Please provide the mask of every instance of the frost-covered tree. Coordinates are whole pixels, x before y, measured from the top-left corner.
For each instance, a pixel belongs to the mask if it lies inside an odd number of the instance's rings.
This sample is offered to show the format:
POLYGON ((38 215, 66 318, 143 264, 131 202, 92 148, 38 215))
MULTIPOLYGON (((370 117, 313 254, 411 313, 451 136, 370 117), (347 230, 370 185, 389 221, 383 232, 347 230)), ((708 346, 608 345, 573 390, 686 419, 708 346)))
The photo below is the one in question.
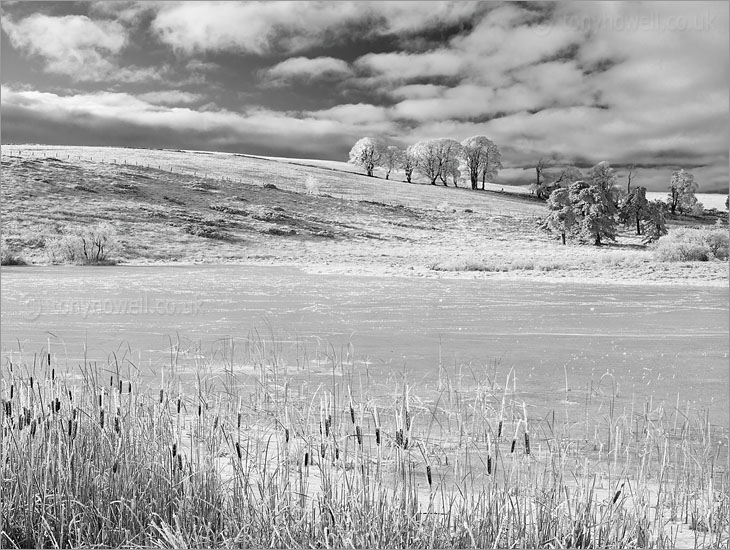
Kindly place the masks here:
POLYGON ((450 162, 456 161, 461 154, 462 147, 460 143, 452 139, 444 138, 421 141, 415 145, 413 150, 416 160, 416 169, 426 177, 433 186, 436 182, 450 162))
POLYGON ((579 169, 573 165, 566 165, 561 171, 557 178, 551 183, 554 188, 562 187, 560 188, 568 188, 577 181, 583 180, 583 175, 579 169))
POLYGON ((462 153, 465 164, 465 169, 469 176, 472 189, 477 189, 478 182, 480 177, 482 178, 482 189, 484 189, 484 184, 486 179, 492 180, 497 177, 498 171, 502 168, 501 159, 501 155, 498 148, 494 142, 484 136, 474 136, 464 140, 461 144, 463 148, 462 153))
POLYGON ((664 211, 666 207, 666 204, 659 200, 655 200, 648 203, 644 226, 644 233, 647 240, 653 241, 657 240, 662 236, 667 234, 666 222, 665 220, 664 211))
POLYGON ((547 170, 554 163, 554 159, 545 158, 541 157, 535 165, 535 174, 536 178, 534 183, 530 185, 531 192, 541 199, 547 199, 549 196, 551 191, 547 186, 548 181, 547 170))
POLYGON ((384 147, 378 140, 368 137, 364 137, 356 142, 349 154, 349 162, 364 169, 367 175, 372 177, 374 168, 381 162, 384 147))
POLYGON ((570 199, 576 214, 577 224, 577 233, 580 238, 587 241, 592 241, 596 246, 600 246, 604 240, 615 240, 616 230, 616 223, 615 219, 616 207, 610 192, 610 188, 598 185, 591 185, 586 182, 580 181, 571 185, 569 189, 570 199))
POLYGON ((598 187, 605 196, 612 202, 615 207, 618 203, 618 191, 616 187, 617 179, 615 172, 608 161, 602 161, 590 169, 586 177, 586 182, 591 186, 598 187))
POLYGON ((398 147, 390 145, 384 148, 381 155, 380 165, 386 170, 386 180, 388 180, 393 169, 398 167, 401 163, 401 159, 403 152, 398 147))
POLYGON ((674 215, 677 209, 681 212, 686 212, 691 210, 697 201, 695 193, 698 188, 698 184, 694 180, 694 175, 682 169, 677 171, 673 172, 669 188, 670 190, 668 202, 671 213, 674 215))
POLYGON ((641 221, 645 219, 648 215, 649 203, 646 197, 646 188, 642 186, 633 188, 621 201, 619 207, 619 220, 626 225, 635 222, 636 234, 641 236, 641 221))
POLYGON ((401 159, 401 166, 404 170, 404 174, 408 183, 411 183, 412 179, 412 174, 416 168, 417 162, 417 158, 416 153, 413 146, 408 146, 404 152, 401 159))
POLYGON ((566 234, 571 231, 576 222, 576 215, 569 190, 565 188, 558 188, 552 192, 547 202, 547 206, 550 212, 543 225, 543 228, 561 234, 562 244, 566 245, 566 234))

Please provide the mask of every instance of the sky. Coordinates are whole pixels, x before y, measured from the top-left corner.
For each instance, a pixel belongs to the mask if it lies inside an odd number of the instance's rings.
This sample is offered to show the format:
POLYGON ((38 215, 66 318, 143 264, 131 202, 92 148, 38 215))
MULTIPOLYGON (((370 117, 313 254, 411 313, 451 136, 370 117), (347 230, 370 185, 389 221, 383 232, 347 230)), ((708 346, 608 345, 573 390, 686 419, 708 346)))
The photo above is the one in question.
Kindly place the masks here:
POLYGON ((403 147, 424 139, 445 137, 462 140, 475 135, 486 135, 500 147, 504 166, 496 182, 528 185, 534 180, 534 164, 541 158, 552 158, 556 167, 572 163, 584 170, 605 159, 616 168, 623 185, 628 163, 639 167, 633 184, 664 191, 674 170, 684 168, 693 173, 701 191, 728 191, 730 138, 730 78, 729 6, 728 2, 403 2, 3 2, 1 8, 0 128, 3 143, 128 146, 209 150, 287 157, 346 160, 354 142, 367 135, 403 147))

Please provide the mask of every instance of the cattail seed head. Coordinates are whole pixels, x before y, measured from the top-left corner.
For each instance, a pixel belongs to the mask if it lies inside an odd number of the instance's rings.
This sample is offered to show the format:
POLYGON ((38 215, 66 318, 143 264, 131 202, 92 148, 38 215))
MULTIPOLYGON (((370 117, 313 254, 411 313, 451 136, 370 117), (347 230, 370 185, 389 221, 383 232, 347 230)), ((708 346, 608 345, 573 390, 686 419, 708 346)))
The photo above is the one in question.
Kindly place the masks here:
POLYGON ((58 412, 60 411, 61 406, 61 402, 59 398, 56 398, 55 401, 55 411, 58 412))
POLYGON ((68 420, 68 421, 68 429, 67 434, 70 439, 72 432, 73 423, 71 419, 68 420))
POLYGON ((198 416, 201 417, 202 415, 202 406, 203 405, 199 404, 198 409, 198 416))
POLYGON ((380 446, 381 442, 381 439, 380 428, 378 427, 375 428, 375 433, 376 445, 380 446))
POLYGON ((395 435, 395 441, 397 446, 402 446, 403 442, 403 433, 402 429, 397 429, 395 435))
POLYGON ((119 394, 121 394, 123 390, 123 386, 122 381, 123 380, 119 379, 118 384, 118 388, 119 394))
POLYGON ((307 467, 309 466, 309 452, 307 451, 304 456, 304 466, 307 467))
POLYGON ((406 431, 410 430, 411 420, 410 413, 408 409, 406 409, 405 414, 405 429, 406 431))
POLYGON ((14 386, 12 383, 10 386, 10 399, 13 399, 14 391, 14 386))
POLYGON ((164 390, 162 389, 160 389, 159 396, 159 402, 162 403, 163 401, 164 394, 164 390))
POLYGON ((49 351, 47 354, 47 362, 48 366, 51 366, 51 355, 49 351))
POLYGON ((34 385, 34 379, 32 375, 30 378, 30 388, 33 389, 34 385))
POLYGON ((179 470, 183 470, 182 454, 178 454, 177 457, 179 470))
POLYGON ((177 445, 178 444, 174 443, 172 445, 172 455, 173 459, 176 457, 177 453, 177 445))
POLYGON ((359 425, 357 425, 356 428, 356 434, 357 440, 359 445, 362 446, 363 442, 362 433, 361 429, 359 425))
POLYGON ((615 494, 612 501, 612 504, 615 504, 617 500, 618 500, 621 494, 621 490, 618 490, 615 494))
POLYGON ((115 474, 117 473, 118 467, 118 461, 115 461, 112 468, 112 472, 115 474))
POLYGON ((72 390, 68 390, 68 395, 69 401, 73 401, 73 395, 71 391, 72 390))
POLYGON ((113 380, 113 375, 110 375, 110 387, 111 389, 114 385, 113 380))
POLYGON ((490 476, 492 472, 492 460, 491 456, 488 456, 487 459, 487 472, 490 476))
POLYGON ((216 430, 218 426, 219 421, 219 417, 217 415, 214 420, 213 430, 216 430))
POLYGON ((55 381, 55 368, 53 368, 52 371, 52 381, 55 381))
POLYGON ((332 424, 332 416, 330 415, 329 414, 325 422, 325 436, 328 437, 329 435, 332 424))
POLYGON ((104 394, 100 393, 98 399, 99 408, 103 406, 103 395, 104 394))
POLYGON ((240 412, 239 412, 237 416, 237 427, 239 430, 241 426, 241 422, 242 416, 240 412))
POLYGON ((242 455, 241 452, 241 448, 239 442, 236 442, 235 445, 237 455, 239 460, 240 460, 242 455))
POLYGON ((30 425, 30 431, 31 437, 34 437, 36 432, 36 426, 37 424, 35 419, 33 419, 30 425))
POLYGON ((289 430, 290 429, 286 428, 284 429, 285 441, 287 444, 289 441, 289 430))
POLYGON ((351 420, 354 425, 355 423, 355 413, 352 404, 350 404, 349 408, 351 420))
POLYGON ((12 417, 12 404, 10 401, 6 401, 5 404, 5 410, 6 416, 12 417))
POLYGON ((321 458, 323 458, 324 460, 326 453, 326 445, 323 441, 320 446, 320 452, 321 458))
POLYGON ((128 386, 128 393, 131 394, 132 392, 132 385, 131 381, 129 381, 128 386))
POLYGON ((105 412, 103 409, 100 412, 100 426, 102 429, 104 428, 105 412))
POLYGON ((121 430, 120 425, 120 419, 118 415, 116 416, 115 417, 114 426, 115 432, 119 434, 121 430))
POLYGON ((529 435, 526 431, 524 435, 525 443, 525 453, 529 455, 531 453, 530 444, 529 435))
POLYGON ((177 400, 177 414, 180 414, 181 410, 181 400, 179 397, 177 400))
POLYGON ((504 421, 500 420, 498 426, 498 433, 497 437, 501 439, 503 427, 503 422, 504 421))
POLYGON ((335 447, 335 459, 338 460, 340 455, 340 452, 338 447, 335 447))
POLYGON ((431 466, 429 465, 426 466, 426 471, 427 479, 429 486, 432 486, 432 475, 431 466))
POLYGON ((511 444, 511 448, 510 453, 513 453, 515 448, 516 443, 516 439, 513 439, 511 444))

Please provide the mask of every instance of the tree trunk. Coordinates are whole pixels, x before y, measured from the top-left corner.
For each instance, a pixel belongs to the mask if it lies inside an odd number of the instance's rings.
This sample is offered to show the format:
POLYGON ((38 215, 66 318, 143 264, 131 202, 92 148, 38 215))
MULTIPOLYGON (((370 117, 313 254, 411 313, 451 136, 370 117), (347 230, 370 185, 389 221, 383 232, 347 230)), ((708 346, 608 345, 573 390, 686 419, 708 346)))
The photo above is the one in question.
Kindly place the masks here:
POLYGON ((640 218, 638 213, 637 211, 636 218, 636 227, 637 235, 641 235, 640 218))
POLYGON ((596 246, 600 246, 601 244, 601 239, 600 234, 596 233, 595 238, 594 245, 596 246))
POLYGON ((565 232, 562 232, 561 236, 562 238, 562 244, 565 245, 566 245, 566 236, 565 232))

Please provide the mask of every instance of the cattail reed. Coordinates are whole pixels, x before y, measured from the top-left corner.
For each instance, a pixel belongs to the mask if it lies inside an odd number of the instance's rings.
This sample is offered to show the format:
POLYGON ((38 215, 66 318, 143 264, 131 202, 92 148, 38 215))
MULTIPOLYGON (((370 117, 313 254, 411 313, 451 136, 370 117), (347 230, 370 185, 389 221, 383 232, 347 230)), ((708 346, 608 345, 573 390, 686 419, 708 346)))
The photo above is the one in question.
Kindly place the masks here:
POLYGON ((70 418, 68 421, 68 425, 67 434, 69 438, 72 436, 73 422, 70 418))
POLYGON ((55 368, 52 369, 51 377, 52 381, 55 381, 55 368))
POLYGON ((304 455, 304 466, 305 468, 309 466, 309 453, 307 450, 304 455))
POLYGON ((429 465, 426 466, 426 471, 427 479, 429 486, 432 486, 432 473, 431 466, 429 465))
POLYGON ((491 437, 489 433, 487 433, 487 471, 488 475, 491 475, 492 471, 492 450, 491 437))
POLYGON ((30 376, 30 388, 33 389, 34 387, 34 377, 32 376, 30 376))
POLYGON ((235 447, 238 459, 241 460, 241 456, 242 457, 240 444, 241 443, 237 442, 235 443, 235 447))
POLYGON ((525 428, 524 434, 525 446, 525 452, 528 456, 531 452, 530 447, 529 433, 528 424, 528 419, 526 411, 526 405, 523 401, 523 412, 525 428))
POLYGON ((37 427, 37 423, 35 419, 33 419, 30 424, 30 433, 31 437, 34 437, 36 432, 37 427))
POLYGON ((326 445, 323 441, 320 445, 320 457, 324 459, 326 455, 326 445))
POLYGON ((10 399, 13 399, 14 393, 14 386, 12 383, 10 386, 10 399))
POLYGON ((118 388, 119 394, 121 394, 123 390, 123 384, 121 379, 119 379, 118 384, 118 388))
POLYGON ((116 433, 118 434, 121 432, 120 419, 119 415, 116 415, 115 417, 114 424, 114 428, 116 433))
POLYGON ((104 427, 105 421, 105 411, 102 409, 100 412, 100 426, 103 430, 104 427))
POLYGON ((501 439, 503 427, 503 422, 501 419, 498 424, 498 433, 497 437, 501 439))
POLYGON ((12 417, 12 404, 10 401, 6 401, 5 404, 5 412, 6 416, 11 417, 12 417))
POLYGON ((290 437, 289 430, 290 429, 286 428, 284 430, 285 439, 285 443, 288 443, 290 437))
POLYGON ((359 445, 362 446, 363 442, 363 440, 361 428, 359 425, 356 425, 356 437, 359 445))
POLYGON ((375 426, 375 435, 376 445, 379 446, 380 446, 381 442, 381 438, 380 427, 375 426))
POLYGON ((355 414, 354 409, 352 403, 350 403, 349 408, 351 420, 354 425, 355 423, 355 414))
POLYGON ((178 444, 174 443, 172 445, 172 457, 173 459, 176 457, 177 453, 177 445, 178 444))
POLYGON ((201 417, 202 415, 202 406, 200 403, 198 406, 198 416, 201 417))
POLYGON ((113 474, 116 474, 118 469, 118 461, 115 461, 113 465, 112 470, 113 474))
POLYGON ((128 394, 131 394, 132 392, 132 384, 131 379, 128 383, 128 394))
POLYGON ((161 405, 163 403, 164 393, 164 389, 161 388, 159 394, 159 401, 161 405))
POLYGON ((178 396, 177 403, 177 414, 179 415, 181 411, 181 400, 178 396))
POLYGON ((113 375, 110 375, 110 388, 113 388, 114 384, 113 379, 113 375))
POLYGON ((49 351, 47 354, 47 364, 49 368, 51 365, 51 354, 49 351))
POLYGON ((55 412, 59 412, 61 407, 61 402, 59 398, 56 398, 55 401, 55 412))
POLYGON ((217 428, 219 423, 219 418, 217 415, 214 420, 213 430, 214 432, 217 428))
POLYGON ((182 472, 183 468, 182 455, 180 454, 177 455, 178 463, 178 467, 182 472))

